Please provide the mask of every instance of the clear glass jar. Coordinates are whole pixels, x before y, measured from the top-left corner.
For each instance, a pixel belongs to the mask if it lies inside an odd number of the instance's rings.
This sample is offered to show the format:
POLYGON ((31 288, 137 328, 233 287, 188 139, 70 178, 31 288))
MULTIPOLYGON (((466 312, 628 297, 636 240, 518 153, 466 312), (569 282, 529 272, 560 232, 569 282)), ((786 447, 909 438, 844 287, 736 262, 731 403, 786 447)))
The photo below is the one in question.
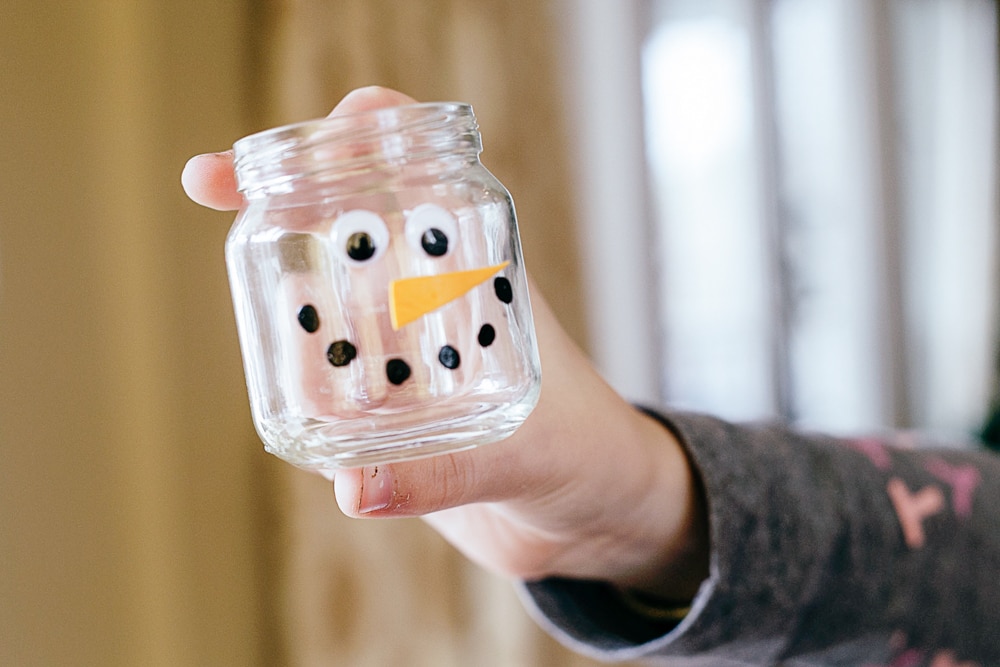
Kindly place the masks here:
POLYGON ((481 140, 470 105, 434 102, 338 116, 277 128, 243 138, 234 144, 237 184, 246 199, 226 242, 226 256, 254 423, 268 451, 296 465, 321 471, 451 452, 502 439, 514 431, 534 408, 540 389, 540 369, 513 202, 505 187, 480 163, 481 140))

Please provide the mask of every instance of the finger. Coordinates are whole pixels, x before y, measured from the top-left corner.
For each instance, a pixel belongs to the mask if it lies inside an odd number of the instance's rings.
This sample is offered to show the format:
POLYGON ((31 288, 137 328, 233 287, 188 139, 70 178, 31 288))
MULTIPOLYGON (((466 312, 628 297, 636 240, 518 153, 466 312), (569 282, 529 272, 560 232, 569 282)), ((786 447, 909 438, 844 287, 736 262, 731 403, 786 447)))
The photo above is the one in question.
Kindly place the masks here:
MULTIPOLYGON (((242 206, 243 198, 237 189, 233 167, 233 152, 229 150, 224 152, 203 154, 192 157, 185 166, 181 178, 183 189, 192 200, 204 206, 218 210, 236 210, 242 206)), ((371 86, 357 89, 347 94, 328 115, 333 116, 395 106, 416 103, 414 99, 397 91, 377 86, 371 86)))
MULTIPOLYGON (((338 505, 350 516, 403 516, 422 515, 471 503, 509 501, 529 504, 540 499, 553 499, 569 485, 579 484, 584 476, 604 473, 606 465, 587 465, 602 460, 608 443, 630 440, 623 427, 633 410, 594 373, 581 352, 562 330, 542 298, 536 293, 533 297, 533 307, 543 370, 542 392, 537 407, 520 428, 506 440, 462 452, 403 463, 338 472, 335 483, 338 505)), ((623 443, 617 448, 622 456, 633 448, 623 443)), ((614 484, 613 479, 602 479, 597 485, 614 484)))
POLYGON ((186 194, 195 202, 204 206, 218 210, 236 210, 242 206, 243 198, 237 189, 233 167, 233 151, 197 155, 188 160, 182 172, 181 181, 186 194))
POLYGON ((335 495, 340 508, 347 516, 388 517, 420 516, 448 508, 479 502, 493 502, 535 494, 543 488, 532 479, 537 476, 531 471, 541 466, 527 466, 523 454, 516 451, 517 445, 509 440, 471 450, 405 462, 367 466, 363 468, 337 471, 335 479, 335 495))
POLYGON ((398 91, 378 86, 369 86, 356 89, 347 94, 334 108, 328 116, 333 116, 417 103, 414 99, 398 91))

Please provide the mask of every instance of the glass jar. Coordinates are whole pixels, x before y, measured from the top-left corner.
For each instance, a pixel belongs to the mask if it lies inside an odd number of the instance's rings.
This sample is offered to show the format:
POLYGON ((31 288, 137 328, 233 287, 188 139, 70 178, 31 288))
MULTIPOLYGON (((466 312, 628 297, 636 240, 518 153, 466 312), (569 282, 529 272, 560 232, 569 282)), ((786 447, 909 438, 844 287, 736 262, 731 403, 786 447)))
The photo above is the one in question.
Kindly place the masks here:
POLYGON ((300 467, 322 471, 451 452, 502 439, 512 433, 532 411, 540 392, 540 369, 513 202, 508 191, 480 162, 481 141, 472 107, 459 103, 433 103, 388 108, 300 123, 247 136, 234 144, 237 183, 246 200, 226 241, 226 256, 254 424, 268 451, 300 467))

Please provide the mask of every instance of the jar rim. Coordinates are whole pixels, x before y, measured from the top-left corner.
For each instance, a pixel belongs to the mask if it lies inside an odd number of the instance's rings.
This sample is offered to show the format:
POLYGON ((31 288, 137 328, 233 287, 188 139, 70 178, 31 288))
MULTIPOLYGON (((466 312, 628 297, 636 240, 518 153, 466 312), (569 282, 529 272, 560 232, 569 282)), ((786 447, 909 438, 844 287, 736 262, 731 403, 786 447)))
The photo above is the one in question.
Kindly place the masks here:
POLYGON ((453 101, 442 101, 438 102, 424 102, 351 112, 310 119, 286 124, 249 134, 234 142, 233 147, 236 157, 268 144, 306 138, 318 131, 333 132, 341 128, 346 132, 357 128, 358 121, 368 119, 378 122, 378 127, 383 130, 402 129, 410 122, 425 121, 427 116, 436 112, 447 117, 468 117, 475 121, 473 109, 469 103, 453 101))
POLYGON ((418 159, 446 151, 478 155, 481 148, 477 122, 470 104, 462 102, 428 102, 395 106, 334 115, 285 125, 248 135, 234 142, 234 164, 238 188, 242 192, 280 187, 304 178, 333 178, 381 160, 418 159), (339 145, 346 148, 339 154, 331 149, 339 145))

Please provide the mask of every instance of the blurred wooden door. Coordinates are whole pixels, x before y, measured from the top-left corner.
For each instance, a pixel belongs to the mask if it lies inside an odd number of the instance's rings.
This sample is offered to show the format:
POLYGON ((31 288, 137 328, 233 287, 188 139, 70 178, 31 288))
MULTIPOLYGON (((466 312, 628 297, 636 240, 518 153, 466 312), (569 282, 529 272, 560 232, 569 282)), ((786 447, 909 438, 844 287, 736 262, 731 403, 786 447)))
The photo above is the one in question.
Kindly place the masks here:
POLYGON ((224 147, 246 130, 248 14, 243 0, 155 2, 7 0, 0 5, 0 341, 0 665, 276 665, 275 635, 266 625, 268 598, 260 507, 268 462, 250 428, 222 258, 222 244, 231 216, 203 211, 186 200, 179 186, 179 172, 190 153, 224 147))

